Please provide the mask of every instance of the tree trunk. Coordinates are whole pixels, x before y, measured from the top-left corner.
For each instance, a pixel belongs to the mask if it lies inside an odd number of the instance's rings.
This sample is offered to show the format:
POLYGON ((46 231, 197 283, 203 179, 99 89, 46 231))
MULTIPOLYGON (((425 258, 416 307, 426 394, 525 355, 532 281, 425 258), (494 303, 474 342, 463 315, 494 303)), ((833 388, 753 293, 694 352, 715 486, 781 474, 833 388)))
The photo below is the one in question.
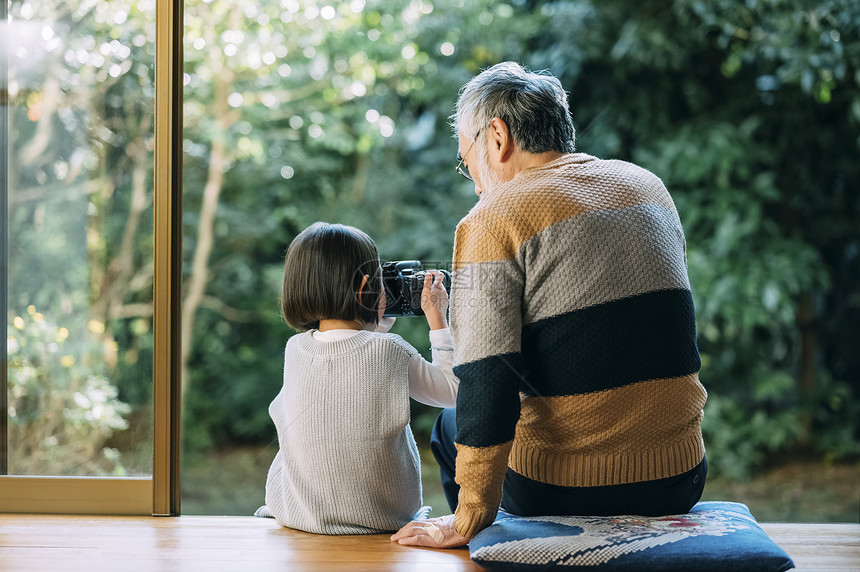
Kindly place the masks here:
MULTIPOLYGON (((132 163, 132 194, 122 240, 116 254, 101 277, 99 291, 101 296, 91 304, 91 318, 104 323, 119 317, 128 317, 128 313, 122 303, 133 289, 132 278, 135 268, 135 241, 143 212, 151 204, 152 198, 147 182, 147 174, 151 163, 146 143, 149 119, 143 125, 141 137, 129 145, 128 153, 132 163)), ((151 308, 143 314, 151 316, 151 308)), ((99 229, 97 233, 104 233, 103 229, 99 229)))
POLYGON ((800 440, 801 444, 806 445, 810 442, 812 427, 812 419, 817 381, 818 327, 813 299, 811 293, 805 293, 798 302, 797 313, 797 322, 800 333, 800 353, 798 367, 798 381, 800 396, 802 403, 801 433, 800 440))
POLYGON ((211 50, 211 69, 219 69, 214 78, 214 100, 215 126, 210 154, 207 181, 204 189, 197 232, 197 238, 191 273, 185 285, 185 292, 182 306, 181 359, 180 368, 181 390, 181 402, 184 403, 186 394, 189 388, 188 365, 192 341, 196 311, 204 300, 209 274, 208 262, 213 248, 215 215, 224 181, 224 175, 230 162, 225 143, 226 132, 237 119, 237 114, 230 110, 227 99, 232 89, 233 75, 227 66, 221 65, 220 59, 223 55, 218 48, 211 50))

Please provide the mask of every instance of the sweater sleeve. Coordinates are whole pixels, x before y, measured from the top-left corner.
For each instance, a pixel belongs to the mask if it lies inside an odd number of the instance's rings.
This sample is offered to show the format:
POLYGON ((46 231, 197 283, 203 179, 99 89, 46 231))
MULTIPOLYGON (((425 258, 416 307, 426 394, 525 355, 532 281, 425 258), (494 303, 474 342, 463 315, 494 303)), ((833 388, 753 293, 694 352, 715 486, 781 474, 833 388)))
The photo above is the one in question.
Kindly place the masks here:
POLYGON ((449 328, 437 330, 431 330, 429 334, 431 343, 432 363, 427 362, 417 351, 411 356, 408 368, 408 378, 410 397, 423 404, 438 407, 454 407, 456 403, 459 381, 452 371, 453 359, 453 342, 449 328))
POLYGON ((455 527, 461 535, 470 538, 492 523, 497 513, 510 452, 520 411, 520 386, 527 382, 521 350, 523 272, 515 257, 515 247, 493 235, 486 226, 474 221, 463 220, 458 227, 455 239, 453 284, 451 298, 451 319, 455 348, 454 372, 461 381, 457 403, 456 479, 460 487, 459 504, 455 514, 455 527))

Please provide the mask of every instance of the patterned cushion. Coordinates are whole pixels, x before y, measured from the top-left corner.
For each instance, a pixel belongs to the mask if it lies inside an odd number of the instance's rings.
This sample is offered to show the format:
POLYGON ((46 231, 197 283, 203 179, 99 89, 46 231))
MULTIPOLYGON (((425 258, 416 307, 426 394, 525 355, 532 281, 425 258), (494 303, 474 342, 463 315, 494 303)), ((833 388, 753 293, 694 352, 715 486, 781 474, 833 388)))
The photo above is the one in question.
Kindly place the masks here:
POLYGON ((471 559, 488 570, 512 570, 523 571, 561 569, 573 570, 584 569, 598 571, 631 570, 701 572, 783 571, 795 567, 792 559, 766 535, 744 504, 732 502, 700 502, 687 514, 658 517, 623 516, 587 517, 562 516, 520 517, 501 512, 494 524, 476 535, 469 544, 471 559))

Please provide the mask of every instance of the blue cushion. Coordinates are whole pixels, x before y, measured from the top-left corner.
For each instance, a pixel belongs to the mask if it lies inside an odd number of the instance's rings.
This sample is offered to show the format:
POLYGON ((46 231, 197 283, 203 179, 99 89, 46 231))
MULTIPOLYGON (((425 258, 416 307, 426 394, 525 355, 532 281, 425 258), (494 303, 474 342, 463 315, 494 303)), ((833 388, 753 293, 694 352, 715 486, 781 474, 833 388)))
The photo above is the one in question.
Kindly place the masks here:
POLYGON ((700 502, 687 514, 660 517, 620 516, 589 517, 572 516, 521 517, 500 512, 494 524, 476 535, 469 544, 471 559, 486 569, 504 571, 522 571, 564 569, 569 570, 586 569, 601 572, 619 570, 722 572, 783 571, 795 567, 791 558, 765 534, 744 504, 732 502, 700 502))

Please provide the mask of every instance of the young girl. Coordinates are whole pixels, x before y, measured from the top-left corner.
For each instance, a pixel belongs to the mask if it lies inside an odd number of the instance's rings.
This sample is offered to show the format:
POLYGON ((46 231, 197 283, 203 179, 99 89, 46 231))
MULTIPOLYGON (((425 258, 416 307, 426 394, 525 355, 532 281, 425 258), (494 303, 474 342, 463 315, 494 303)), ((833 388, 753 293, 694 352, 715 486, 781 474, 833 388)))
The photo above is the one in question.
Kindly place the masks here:
POLYGON ((459 383, 452 371, 453 344, 447 324, 448 297, 439 271, 428 272, 422 294, 422 306, 429 324, 433 363, 426 362, 417 351, 398 335, 386 333, 395 320, 381 317, 385 306, 379 255, 371 238, 354 227, 317 222, 295 237, 286 253, 281 308, 286 322, 298 331, 286 344, 283 387, 268 409, 278 433, 279 449, 267 476, 265 505, 281 525, 320 534, 361 534, 397 530, 411 520, 423 516, 419 453, 410 426, 409 397, 431 406, 454 407, 459 383))

